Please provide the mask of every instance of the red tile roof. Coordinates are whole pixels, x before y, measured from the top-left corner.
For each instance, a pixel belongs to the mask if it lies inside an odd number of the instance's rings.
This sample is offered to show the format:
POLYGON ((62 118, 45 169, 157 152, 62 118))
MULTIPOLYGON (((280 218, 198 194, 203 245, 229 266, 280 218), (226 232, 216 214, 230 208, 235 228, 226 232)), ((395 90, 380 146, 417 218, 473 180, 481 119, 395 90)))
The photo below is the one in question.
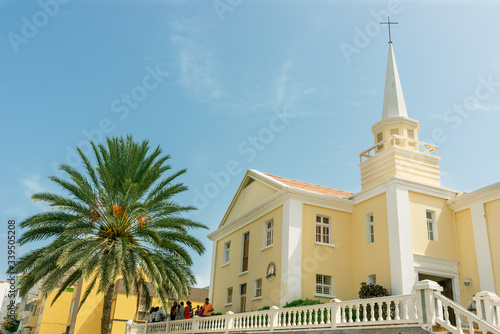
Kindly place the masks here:
POLYGON ((344 191, 322 186, 295 180, 281 177, 265 173, 264 174, 288 186, 309 191, 327 195, 336 197, 341 198, 346 198, 351 197, 354 193, 344 191))

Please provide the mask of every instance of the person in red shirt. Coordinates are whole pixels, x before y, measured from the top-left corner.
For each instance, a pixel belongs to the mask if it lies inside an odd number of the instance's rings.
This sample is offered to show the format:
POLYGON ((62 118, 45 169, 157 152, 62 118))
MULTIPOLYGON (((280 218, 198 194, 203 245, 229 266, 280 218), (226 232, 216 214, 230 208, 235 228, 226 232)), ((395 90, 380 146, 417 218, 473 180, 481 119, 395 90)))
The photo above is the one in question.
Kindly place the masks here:
POLYGON ((187 301, 186 306, 184 311, 185 319, 191 319, 192 317, 192 308, 191 304, 192 305, 190 301, 187 301))
POLYGON ((213 313, 213 308, 212 304, 209 303, 209 298, 207 298, 206 297, 205 302, 202 307, 203 312, 203 316, 211 316, 212 311, 213 313))

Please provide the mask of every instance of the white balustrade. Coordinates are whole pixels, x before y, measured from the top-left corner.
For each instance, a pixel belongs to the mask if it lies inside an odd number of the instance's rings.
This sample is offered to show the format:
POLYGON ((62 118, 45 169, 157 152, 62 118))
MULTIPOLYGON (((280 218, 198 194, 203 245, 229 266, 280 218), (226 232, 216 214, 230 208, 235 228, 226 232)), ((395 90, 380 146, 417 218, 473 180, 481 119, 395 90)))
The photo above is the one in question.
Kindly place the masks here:
POLYGON ((464 334, 464 327, 470 333, 475 330, 479 330, 485 334, 489 332, 497 334, 500 333, 500 330, 492 324, 483 319, 477 315, 469 311, 460 305, 445 297, 439 292, 435 292, 433 296, 436 302, 436 323, 440 325, 449 331, 454 334, 464 334), (454 317, 452 319, 450 310, 453 310, 454 317))
POLYGON ((229 312, 224 315, 162 322, 158 323, 127 324, 125 334, 204 333, 256 332, 261 331, 318 329, 402 325, 411 325, 432 326, 437 324, 442 326, 454 334, 464 334, 463 328, 471 329, 475 328, 484 333, 500 334, 499 323, 500 300, 493 298, 486 299, 492 303, 483 302, 484 305, 490 305, 489 321, 470 312, 442 295, 436 282, 424 281, 416 285, 416 294, 394 296, 348 301, 341 301, 335 298, 329 303, 281 309, 275 306, 268 310, 253 312, 235 313, 229 312))
POLYGON ((391 147, 395 147, 402 148, 426 154, 438 155, 438 148, 437 146, 418 141, 408 138, 397 135, 392 135, 384 140, 372 146, 359 154, 360 158, 360 163, 364 161, 363 158, 368 159, 385 150, 391 147))
POLYGON ((340 308, 340 320, 335 327, 364 326, 368 326, 386 324, 414 324, 418 323, 416 304, 416 295, 404 295, 402 296, 396 296, 384 297, 334 303, 334 308, 340 308), (401 310, 403 310, 403 316, 401 316, 401 310))

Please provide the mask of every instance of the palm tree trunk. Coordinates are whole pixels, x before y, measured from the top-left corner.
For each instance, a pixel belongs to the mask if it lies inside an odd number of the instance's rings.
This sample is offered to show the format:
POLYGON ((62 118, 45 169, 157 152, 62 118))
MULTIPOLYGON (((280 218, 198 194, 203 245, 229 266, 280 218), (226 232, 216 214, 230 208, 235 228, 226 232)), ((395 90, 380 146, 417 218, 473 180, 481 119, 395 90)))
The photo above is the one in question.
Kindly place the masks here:
POLYGON ((114 283, 109 285, 104 299, 102 316, 101 321, 101 334, 108 334, 109 332, 111 312, 111 306, 113 298, 114 290, 114 283))

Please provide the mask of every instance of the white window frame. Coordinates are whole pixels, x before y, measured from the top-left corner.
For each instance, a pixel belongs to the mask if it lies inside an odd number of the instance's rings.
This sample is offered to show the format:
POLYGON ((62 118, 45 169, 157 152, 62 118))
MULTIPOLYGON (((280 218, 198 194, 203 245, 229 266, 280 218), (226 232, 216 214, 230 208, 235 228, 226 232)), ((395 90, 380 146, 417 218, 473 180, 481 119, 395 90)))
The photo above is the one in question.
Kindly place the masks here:
POLYGON ((373 243, 374 243, 375 239, 374 232, 374 217, 373 213, 370 213, 366 215, 366 232, 367 242, 368 244, 373 243))
POLYGON ((427 236, 429 241, 438 241, 437 222, 436 216, 436 212, 432 210, 426 210, 426 224, 427 236), (431 218, 427 218, 428 213, 432 214, 431 215, 431 218), (430 230, 429 225, 430 223, 432 227, 430 230))
POLYGON ((326 297, 334 297, 333 294, 333 279, 331 275, 316 274, 316 279, 315 284, 316 282, 315 296, 326 297), (329 278, 330 282, 330 284, 323 283, 326 281, 325 278, 329 278), (325 293, 325 288, 328 288, 330 291, 330 293, 325 293), (319 277, 321 277, 321 282, 317 282, 319 277), (321 293, 317 291, 319 286, 321 290, 321 293))
POLYGON ((252 300, 259 299, 263 298, 262 297, 262 278, 261 278, 254 280, 254 292, 252 300))
POLYGON ((264 231, 263 234, 263 246, 261 250, 263 250, 274 245, 274 219, 269 219, 271 220, 266 221, 263 226, 264 231), (272 225, 269 229, 268 225, 270 224, 272 225), (270 239, 270 244, 269 242, 270 239))
POLYGON ((230 261, 230 255, 231 245, 231 241, 226 241, 228 242, 224 243, 223 256, 223 265, 228 265, 230 261))
POLYGON ((226 306, 232 305, 233 295, 233 291, 234 293, 233 287, 230 287, 226 289, 226 303, 223 305, 226 306), (230 292, 232 293, 229 293, 230 292))
POLYGON ((372 274, 374 275, 368 275, 368 284, 372 285, 376 285, 377 284, 376 281, 376 274, 372 274))
POLYGON ((322 215, 318 214, 316 214, 315 234, 315 238, 316 244, 329 245, 333 245, 332 238, 332 218, 329 216, 322 215), (328 242, 324 242, 324 228, 327 227, 328 229, 328 242), (322 241, 318 241, 318 227, 320 227, 320 240, 322 241), (324 218, 327 218, 329 223, 327 224, 324 223, 324 218), (321 222, 318 222, 318 217, 321 217, 321 222))

